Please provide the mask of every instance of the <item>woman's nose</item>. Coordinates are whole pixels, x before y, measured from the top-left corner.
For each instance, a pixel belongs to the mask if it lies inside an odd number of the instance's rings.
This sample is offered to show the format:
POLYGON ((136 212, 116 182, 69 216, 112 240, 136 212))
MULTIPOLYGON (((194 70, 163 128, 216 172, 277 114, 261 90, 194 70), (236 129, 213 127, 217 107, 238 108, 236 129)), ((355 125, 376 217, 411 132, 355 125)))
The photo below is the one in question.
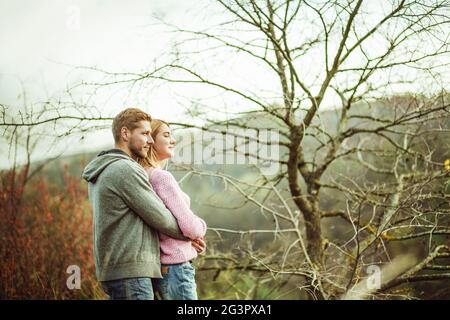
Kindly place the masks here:
POLYGON ((152 137, 150 136, 149 135, 147 142, 150 144, 154 144, 154 141, 152 137))

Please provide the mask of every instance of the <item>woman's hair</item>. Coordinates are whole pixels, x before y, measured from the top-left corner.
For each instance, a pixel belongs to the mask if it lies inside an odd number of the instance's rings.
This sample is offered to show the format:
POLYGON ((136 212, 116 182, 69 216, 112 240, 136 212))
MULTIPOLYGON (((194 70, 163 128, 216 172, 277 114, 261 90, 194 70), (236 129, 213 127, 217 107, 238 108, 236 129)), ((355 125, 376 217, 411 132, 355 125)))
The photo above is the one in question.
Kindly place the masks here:
MULTIPOLYGON (((161 162, 158 158, 156 151, 153 145, 152 144, 148 152, 147 157, 144 158, 139 160, 139 164, 145 168, 148 167, 155 167, 159 164, 164 165, 166 161, 161 162)), ((160 130, 163 124, 164 125, 170 127, 168 123, 162 120, 157 119, 153 119, 151 122, 151 127, 152 131, 151 135, 154 141, 156 142, 156 137, 160 130)))
POLYGON ((112 131, 116 144, 120 139, 121 131, 122 127, 127 127, 131 131, 132 131, 139 126, 139 122, 143 120, 151 122, 152 120, 151 116, 145 112, 137 108, 127 108, 118 114, 114 119, 112 125, 112 131))

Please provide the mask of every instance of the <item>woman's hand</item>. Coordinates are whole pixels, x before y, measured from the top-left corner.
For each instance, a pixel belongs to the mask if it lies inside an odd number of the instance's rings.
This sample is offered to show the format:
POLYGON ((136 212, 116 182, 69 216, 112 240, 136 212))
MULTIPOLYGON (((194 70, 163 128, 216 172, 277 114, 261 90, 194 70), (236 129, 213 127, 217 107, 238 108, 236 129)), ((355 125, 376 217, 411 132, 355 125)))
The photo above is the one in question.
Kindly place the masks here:
POLYGON ((204 240, 204 237, 200 237, 202 238, 198 238, 190 241, 192 245, 199 255, 204 254, 204 253, 206 250, 206 244, 204 240))

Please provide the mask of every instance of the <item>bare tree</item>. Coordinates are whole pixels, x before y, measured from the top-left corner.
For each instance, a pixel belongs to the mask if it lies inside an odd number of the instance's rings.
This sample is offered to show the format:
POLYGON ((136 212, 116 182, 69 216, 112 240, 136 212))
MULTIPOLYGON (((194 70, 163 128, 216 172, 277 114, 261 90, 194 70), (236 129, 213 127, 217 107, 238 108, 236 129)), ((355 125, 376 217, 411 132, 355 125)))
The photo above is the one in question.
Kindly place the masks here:
MULTIPOLYGON (((438 258, 449 256, 449 247, 444 244, 437 246, 433 241, 440 235, 448 235, 448 196, 441 188, 448 176, 442 165, 449 146, 433 145, 433 139, 441 140, 448 134, 449 94, 442 89, 448 67, 449 1, 291 1, 217 0, 216 4, 224 11, 223 21, 207 29, 193 30, 171 25, 173 32, 184 37, 175 44, 171 61, 141 73, 120 73, 97 71, 109 77, 107 81, 95 86, 160 81, 208 87, 228 97, 234 97, 247 111, 226 112, 226 120, 211 120, 208 114, 227 109, 227 105, 210 105, 193 100, 190 111, 191 115, 204 118, 208 123, 200 129, 219 132, 229 128, 254 129, 268 128, 267 121, 262 125, 251 119, 265 119, 280 130, 280 158, 276 159, 283 169, 274 178, 264 176, 253 185, 220 172, 210 173, 190 167, 190 173, 213 175, 232 186, 245 200, 273 217, 274 227, 269 230, 214 230, 220 232, 247 234, 271 232, 285 239, 278 251, 282 259, 256 257, 251 249, 246 256, 252 261, 244 266, 232 257, 225 258, 233 268, 264 271, 274 274, 298 275, 306 280, 305 289, 315 298, 337 298, 350 291, 364 278, 364 269, 369 263, 390 262, 389 247, 391 243, 421 238, 429 239, 424 247, 425 259, 398 266, 398 273, 376 290, 369 290, 365 293, 385 291, 406 282, 450 278, 445 266, 437 264, 438 258), (223 57, 230 57, 230 53, 243 60, 254 64, 267 78, 272 89, 268 93, 266 84, 256 77, 253 83, 220 79, 212 71, 219 61, 232 70, 223 57), (330 123, 319 110, 328 100, 341 102, 335 110, 335 124, 330 123), (338 235, 323 229, 330 219, 336 223, 340 219, 349 225, 338 235), (425 269, 434 270, 433 274, 419 275, 425 269), (399 97, 395 92, 414 92, 399 97)), ((258 155, 246 153, 250 158, 258 155)))
POLYGON ((12 216, 17 212, 25 188, 30 179, 41 171, 44 167, 60 157, 70 146, 64 138, 76 136, 82 139, 86 133, 105 128, 105 122, 109 123, 112 119, 108 117, 103 117, 98 109, 92 106, 82 105, 74 99, 70 92, 57 97, 49 97, 44 101, 30 101, 24 82, 19 81, 22 89, 17 102, 13 105, 0 104, 0 144, 4 149, 3 160, 7 159, 10 165, 8 174, 11 175, 4 184, 10 195, 8 208, 12 216))
MULTIPOLYGON (((209 172, 195 167, 184 167, 190 174, 216 177, 244 199, 241 207, 249 205, 272 218, 271 228, 245 230, 213 229, 218 235, 226 233, 250 237, 255 234, 273 234, 275 241, 270 253, 254 250, 252 241, 239 257, 213 250, 205 259, 204 270, 245 270, 274 277, 300 277, 299 288, 313 298, 326 299, 349 297, 349 293, 359 290, 358 298, 383 293, 389 295, 401 284, 420 281, 450 279, 447 264, 440 261, 449 257, 450 249, 441 236, 450 234, 448 196, 443 188, 450 172, 443 168, 443 161, 450 156, 448 146, 441 143, 449 132, 449 97, 444 85, 448 71, 449 1, 362 1, 216 0, 209 10, 220 8, 222 22, 200 31, 170 25, 179 38, 166 62, 139 73, 117 73, 94 68, 89 69, 104 76, 104 81, 81 84, 98 88, 120 84, 143 85, 164 82, 200 86, 233 101, 246 110, 228 111, 227 103, 213 105, 193 98, 189 113, 207 123, 199 127, 188 122, 173 125, 220 133, 234 128, 259 130, 270 127, 280 130, 280 157, 268 160, 280 163, 280 172, 272 178, 260 173, 255 181, 242 180, 222 172, 209 172), (367 266, 386 263, 380 274, 387 275, 377 288, 361 288, 367 266), (258 72, 242 81, 239 72, 229 63, 230 55, 250 64, 258 72), (404 259, 398 263, 392 258, 392 248, 400 243, 410 247, 413 243, 416 259, 404 259), (234 81, 222 78, 212 71, 224 67, 236 72, 234 81), (333 112, 320 110, 339 101, 333 112), (214 120, 210 113, 223 116, 214 120), (395 268, 388 272, 389 261, 395 268), (339 226, 332 232, 330 225, 339 226), (268 78, 261 82, 260 75, 268 78)), ((258 154, 245 152, 249 158, 258 158, 258 154)), ((79 120, 97 120, 82 115, 79 120)))

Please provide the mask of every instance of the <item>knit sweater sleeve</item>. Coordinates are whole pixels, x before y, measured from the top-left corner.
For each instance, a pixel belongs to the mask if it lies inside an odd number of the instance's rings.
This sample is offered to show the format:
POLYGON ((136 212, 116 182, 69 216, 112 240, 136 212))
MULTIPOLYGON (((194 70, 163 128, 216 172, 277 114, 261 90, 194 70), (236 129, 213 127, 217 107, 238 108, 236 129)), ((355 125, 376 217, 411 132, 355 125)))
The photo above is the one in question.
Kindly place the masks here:
POLYGON ((183 240, 187 239, 182 233, 174 216, 160 200, 152 189, 144 169, 130 160, 120 160, 111 165, 111 169, 110 180, 108 180, 107 186, 111 191, 119 196, 133 212, 139 216, 149 226, 173 238, 183 240))
POLYGON ((175 218, 182 233, 187 237, 191 239, 195 239, 204 236, 207 228, 206 223, 192 212, 187 202, 183 197, 183 193, 176 180, 170 172, 163 170, 154 170, 151 175, 150 181, 155 191, 165 205, 171 212, 175 218))

